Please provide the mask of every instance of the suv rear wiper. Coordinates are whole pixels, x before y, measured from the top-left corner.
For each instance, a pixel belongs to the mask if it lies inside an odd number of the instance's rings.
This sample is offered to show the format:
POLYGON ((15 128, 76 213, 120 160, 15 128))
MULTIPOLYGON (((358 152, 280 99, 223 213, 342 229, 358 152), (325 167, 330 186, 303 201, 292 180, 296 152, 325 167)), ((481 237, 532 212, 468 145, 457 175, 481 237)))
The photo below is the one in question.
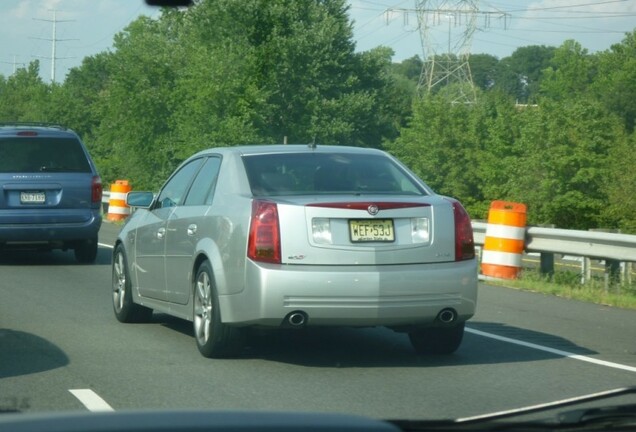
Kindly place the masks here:
POLYGON ((617 426, 636 425, 636 404, 622 405, 573 410, 559 413, 554 421, 540 421, 534 420, 517 422, 513 421, 500 422, 500 420, 514 418, 530 414, 549 411, 565 407, 632 394, 636 394, 636 386, 619 388, 571 398, 563 400, 481 415, 450 420, 433 421, 401 420, 387 420, 405 431, 413 431, 470 430, 489 431, 498 429, 509 430, 531 428, 539 430, 569 429, 602 423, 617 426))

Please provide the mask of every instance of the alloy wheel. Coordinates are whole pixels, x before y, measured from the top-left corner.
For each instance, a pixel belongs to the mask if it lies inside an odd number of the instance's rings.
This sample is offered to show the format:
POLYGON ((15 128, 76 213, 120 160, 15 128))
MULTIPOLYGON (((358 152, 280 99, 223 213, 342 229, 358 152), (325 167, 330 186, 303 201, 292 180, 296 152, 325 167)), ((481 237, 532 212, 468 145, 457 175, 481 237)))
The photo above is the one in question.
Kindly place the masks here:
POLYGON ((116 255, 113 267, 113 302, 116 312, 121 312, 124 305, 126 290, 126 277, 124 257, 122 253, 118 252, 116 255))
POLYGON ((210 277, 207 272, 204 271, 200 273, 196 283, 194 297, 194 321, 195 335, 200 345, 204 345, 209 340, 213 309, 212 305, 210 277))

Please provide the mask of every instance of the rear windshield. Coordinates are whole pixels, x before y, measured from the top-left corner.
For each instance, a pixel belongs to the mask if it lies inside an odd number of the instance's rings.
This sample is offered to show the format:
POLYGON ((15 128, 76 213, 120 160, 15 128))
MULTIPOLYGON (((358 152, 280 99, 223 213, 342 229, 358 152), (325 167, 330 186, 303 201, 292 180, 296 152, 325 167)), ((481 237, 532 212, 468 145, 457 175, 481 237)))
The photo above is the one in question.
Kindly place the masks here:
POLYGON ((402 168, 386 156, 380 155, 347 154, 303 153, 295 154, 282 154, 252 155, 242 157, 252 190, 253 196, 269 196, 319 194, 381 194, 426 195, 426 191, 410 178, 402 168))
POLYGON ((6 138, 0 139, 0 172, 5 173, 61 172, 74 172, 87 173, 92 171, 80 142, 76 139, 68 138, 22 137, 20 138, 6 138))

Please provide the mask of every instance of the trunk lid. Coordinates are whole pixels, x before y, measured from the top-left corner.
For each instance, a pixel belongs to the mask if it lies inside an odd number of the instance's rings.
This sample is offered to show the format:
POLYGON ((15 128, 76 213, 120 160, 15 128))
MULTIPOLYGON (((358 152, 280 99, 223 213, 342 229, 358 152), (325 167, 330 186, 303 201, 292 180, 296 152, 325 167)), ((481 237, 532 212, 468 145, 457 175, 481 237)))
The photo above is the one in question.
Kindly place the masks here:
POLYGON ((314 198, 277 200, 281 232, 281 260, 286 264, 323 265, 390 265, 446 262, 454 260, 455 254, 453 209, 451 203, 441 197, 433 195, 424 197, 406 197, 399 199, 382 196, 348 197, 338 196, 314 198))

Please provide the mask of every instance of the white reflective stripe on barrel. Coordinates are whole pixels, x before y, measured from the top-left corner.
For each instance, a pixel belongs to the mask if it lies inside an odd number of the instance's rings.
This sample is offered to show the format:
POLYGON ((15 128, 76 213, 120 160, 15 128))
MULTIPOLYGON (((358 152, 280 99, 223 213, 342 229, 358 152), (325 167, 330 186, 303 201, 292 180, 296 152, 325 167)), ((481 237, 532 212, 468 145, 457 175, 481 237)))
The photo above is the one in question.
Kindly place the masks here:
POLYGON ((109 205, 108 212, 110 214, 115 214, 126 215, 130 214, 130 208, 128 207, 122 207, 109 205))
POLYGON ((487 250, 482 250, 482 263, 499 265, 515 267, 521 267, 522 261, 522 255, 513 253, 493 251, 487 250))
POLYGON ((125 202, 127 194, 127 192, 112 192, 111 190, 109 198, 111 200, 120 200, 125 202))
POLYGON ((525 227, 517 227, 508 225, 492 224, 487 224, 486 231, 486 237, 501 238, 517 240, 525 240, 525 227))

